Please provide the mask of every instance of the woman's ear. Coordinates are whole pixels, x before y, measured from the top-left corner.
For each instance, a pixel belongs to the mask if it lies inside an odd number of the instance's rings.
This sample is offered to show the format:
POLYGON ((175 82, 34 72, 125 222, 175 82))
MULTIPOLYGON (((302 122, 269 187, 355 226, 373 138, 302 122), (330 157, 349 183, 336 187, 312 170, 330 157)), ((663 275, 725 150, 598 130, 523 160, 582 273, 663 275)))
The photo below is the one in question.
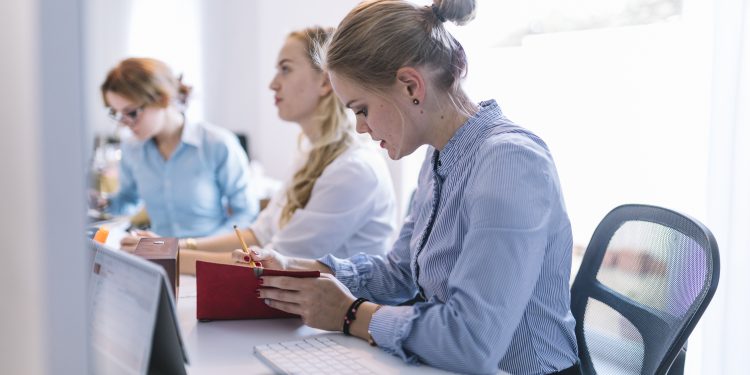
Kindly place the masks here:
POLYGON ((170 104, 170 100, 167 96, 163 95, 159 95, 155 101, 154 102, 157 106, 161 108, 165 108, 169 106, 171 103, 170 104))
POLYGON ((424 77, 420 71, 412 67, 401 67, 396 73, 396 88, 398 93, 402 93, 405 97, 405 99, 414 104, 421 103, 424 99, 426 90, 424 77))
POLYGON ((326 96, 331 93, 332 89, 332 88, 328 74, 323 74, 321 75, 322 79, 321 85, 319 91, 319 95, 322 97, 326 96))

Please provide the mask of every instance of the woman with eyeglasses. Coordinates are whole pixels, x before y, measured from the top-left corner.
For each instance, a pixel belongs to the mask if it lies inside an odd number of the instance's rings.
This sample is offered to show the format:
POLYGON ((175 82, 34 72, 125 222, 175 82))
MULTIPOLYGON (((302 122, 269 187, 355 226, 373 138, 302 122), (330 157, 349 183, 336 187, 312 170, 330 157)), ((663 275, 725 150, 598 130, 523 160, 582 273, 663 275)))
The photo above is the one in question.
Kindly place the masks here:
POLYGON ((126 214, 143 201, 154 232, 166 237, 182 237, 205 236, 232 230, 232 224, 253 222, 258 212, 258 201, 249 194, 248 159, 236 136, 228 130, 204 122, 188 121, 185 112, 191 88, 181 82, 164 62, 149 58, 129 58, 120 62, 110 71, 101 87, 102 96, 111 118, 130 129, 134 138, 123 141, 119 180, 120 190, 107 200, 107 210, 114 214, 126 214))

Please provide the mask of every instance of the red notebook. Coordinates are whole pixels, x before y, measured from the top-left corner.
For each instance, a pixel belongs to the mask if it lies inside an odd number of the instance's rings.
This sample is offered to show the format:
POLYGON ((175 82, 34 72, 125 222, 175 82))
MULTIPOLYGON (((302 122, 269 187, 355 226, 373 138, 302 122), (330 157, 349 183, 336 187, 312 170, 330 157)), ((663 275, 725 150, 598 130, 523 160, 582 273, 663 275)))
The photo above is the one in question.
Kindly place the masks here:
POLYGON ((258 276, 320 277, 319 271, 286 271, 258 268, 254 269, 246 265, 230 265, 196 261, 197 302, 197 319, 202 321, 213 320, 282 318, 297 317, 297 316, 267 306, 263 300, 256 297, 255 291, 259 288, 258 276))

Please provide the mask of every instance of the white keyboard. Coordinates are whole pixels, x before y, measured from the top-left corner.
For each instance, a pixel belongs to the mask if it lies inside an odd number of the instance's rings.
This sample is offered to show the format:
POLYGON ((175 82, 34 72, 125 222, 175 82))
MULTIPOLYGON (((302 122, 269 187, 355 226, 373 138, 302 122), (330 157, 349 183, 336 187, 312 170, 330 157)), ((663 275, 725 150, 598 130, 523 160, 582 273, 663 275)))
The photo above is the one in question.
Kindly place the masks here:
POLYGON ((340 374, 375 374, 371 370, 363 366, 360 358, 351 350, 326 337, 316 337, 298 341, 291 341, 265 345, 254 346, 255 353, 279 374, 323 374, 327 375, 340 374))

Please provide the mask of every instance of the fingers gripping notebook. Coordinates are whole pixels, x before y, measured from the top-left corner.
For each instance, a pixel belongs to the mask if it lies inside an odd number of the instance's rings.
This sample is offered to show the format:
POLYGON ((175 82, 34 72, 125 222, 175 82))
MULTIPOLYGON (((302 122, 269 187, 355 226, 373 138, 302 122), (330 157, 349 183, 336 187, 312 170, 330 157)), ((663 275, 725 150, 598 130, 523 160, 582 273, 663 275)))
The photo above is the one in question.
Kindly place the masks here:
POLYGON ((319 271, 286 271, 257 268, 252 268, 245 265, 230 265, 196 261, 197 307, 197 319, 202 321, 211 320, 285 318, 297 316, 270 307, 264 303, 263 299, 256 297, 256 291, 260 286, 258 276, 320 277, 319 271))

